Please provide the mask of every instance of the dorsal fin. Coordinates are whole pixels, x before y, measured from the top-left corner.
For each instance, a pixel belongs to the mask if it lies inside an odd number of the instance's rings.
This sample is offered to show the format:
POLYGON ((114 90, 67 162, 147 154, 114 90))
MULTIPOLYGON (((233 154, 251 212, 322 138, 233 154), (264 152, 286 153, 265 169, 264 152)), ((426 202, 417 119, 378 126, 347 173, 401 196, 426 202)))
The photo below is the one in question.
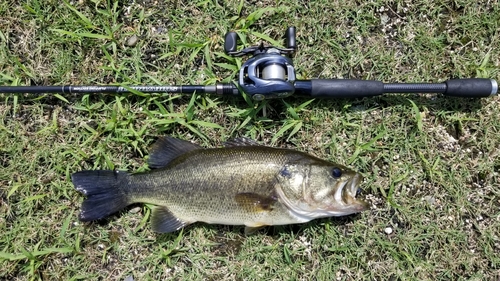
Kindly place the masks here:
POLYGON ((167 136, 163 137, 160 137, 152 146, 150 155, 148 160, 148 164, 150 168, 161 168, 166 166, 174 159, 181 155, 194 150, 203 149, 199 145, 186 141, 167 136))
POLYGON ((225 147, 246 146, 262 146, 262 145, 251 139, 245 137, 241 137, 239 138, 231 139, 223 143, 225 147))

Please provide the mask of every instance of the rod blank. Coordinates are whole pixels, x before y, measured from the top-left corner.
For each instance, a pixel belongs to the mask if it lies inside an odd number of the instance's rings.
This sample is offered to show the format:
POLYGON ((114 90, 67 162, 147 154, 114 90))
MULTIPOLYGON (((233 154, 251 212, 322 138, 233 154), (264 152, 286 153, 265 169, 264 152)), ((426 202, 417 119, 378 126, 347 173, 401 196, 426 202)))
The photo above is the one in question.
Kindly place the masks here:
MULTIPOLYGON (((299 95, 322 98, 355 98, 376 96, 388 93, 441 93, 448 96, 475 98, 486 97, 497 94, 498 88, 497 82, 492 79, 472 78, 470 79, 455 79, 446 81, 442 83, 384 83, 380 81, 370 80, 338 79, 326 79, 298 80, 294 82, 295 94, 299 95)), ((200 93, 224 95, 240 95, 238 88, 233 84, 217 84, 215 85, 191 85, 153 86, 149 85, 141 86, 113 86, 105 85, 101 86, 97 85, 77 86, 72 85, 56 86, 0 86, 0 93, 26 93, 31 94, 64 93, 129 93, 133 90, 145 93, 176 93, 187 94, 200 93)))
POLYGON ((215 85, 193 85, 153 86, 149 85, 141 86, 113 86, 105 85, 101 86, 97 85, 90 85, 76 86, 72 85, 56 86, 0 86, 0 93, 22 93, 33 94, 56 93, 68 94, 75 93, 129 93, 133 90, 145 93, 177 93, 186 94, 201 93, 227 95, 234 95, 239 93, 237 87, 232 84, 217 84, 215 85))

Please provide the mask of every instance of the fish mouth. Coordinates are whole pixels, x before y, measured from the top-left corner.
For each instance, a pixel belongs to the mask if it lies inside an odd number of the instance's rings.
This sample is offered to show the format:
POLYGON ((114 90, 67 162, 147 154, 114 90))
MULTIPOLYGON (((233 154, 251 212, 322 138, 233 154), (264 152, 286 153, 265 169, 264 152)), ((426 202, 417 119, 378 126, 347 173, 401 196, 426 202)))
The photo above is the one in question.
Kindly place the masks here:
POLYGON ((342 202, 346 205, 350 205, 354 207, 360 211, 365 210, 369 208, 369 204, 360 198, 355 198, 363 191, 359 186, 363 178, 360 174, 355 174, 350 180, 345 183, 342 189, 342 202))
POLYGON ((359 174, 355 174, 351 179, 344 184, 342 192, 342 197, 343 201, 345 201, 350 197, 354 198, 358 195, 359 185, 362 180, 362 176, 359 174))

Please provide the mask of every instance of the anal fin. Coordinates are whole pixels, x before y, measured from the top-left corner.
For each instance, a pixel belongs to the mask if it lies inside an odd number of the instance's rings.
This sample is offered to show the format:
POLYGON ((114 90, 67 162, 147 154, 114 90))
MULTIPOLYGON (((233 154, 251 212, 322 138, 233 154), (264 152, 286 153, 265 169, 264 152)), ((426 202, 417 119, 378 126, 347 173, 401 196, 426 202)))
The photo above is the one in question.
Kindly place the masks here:
POLYGON ((153 207, 151 221, 153 231, 161 233, 167 233, 176 231, 180 229, 189 224, 189 223, 183 221, 174 216, 168 209, 167 207, 161 206, 153 207))
POLYGON ((259 230, 263 228, 265 226, 259 226, 255 227, 251 226, 245 226, 244 232, 245 236, 253 235, 254 234, 259 230))

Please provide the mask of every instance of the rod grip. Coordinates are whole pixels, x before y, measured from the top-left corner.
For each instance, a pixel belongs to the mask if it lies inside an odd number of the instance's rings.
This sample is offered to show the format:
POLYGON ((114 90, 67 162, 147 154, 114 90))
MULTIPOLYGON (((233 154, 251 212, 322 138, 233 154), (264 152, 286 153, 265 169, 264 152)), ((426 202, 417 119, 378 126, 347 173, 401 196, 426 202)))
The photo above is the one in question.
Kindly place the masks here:
POLYGON ((466 79, 455 79, 449 80, 445 82, 447 87, 446 92, 442 93, 447 96, 463 97, 467 98, 468 97, 472 98, 481 97, 487 97, 492 95, 496 95, 498 90, 498 85, 496 81, 492 79, 478 78, 470 78, 466 79))
POLYGON ((323 98, 357 98, 375 96, 380 95, 384 93, 384 85, 382 81, 368 80, 342 79, 313 79, 311 82, 311 87, 310 96, 316 98, 316 97, 323 98))

